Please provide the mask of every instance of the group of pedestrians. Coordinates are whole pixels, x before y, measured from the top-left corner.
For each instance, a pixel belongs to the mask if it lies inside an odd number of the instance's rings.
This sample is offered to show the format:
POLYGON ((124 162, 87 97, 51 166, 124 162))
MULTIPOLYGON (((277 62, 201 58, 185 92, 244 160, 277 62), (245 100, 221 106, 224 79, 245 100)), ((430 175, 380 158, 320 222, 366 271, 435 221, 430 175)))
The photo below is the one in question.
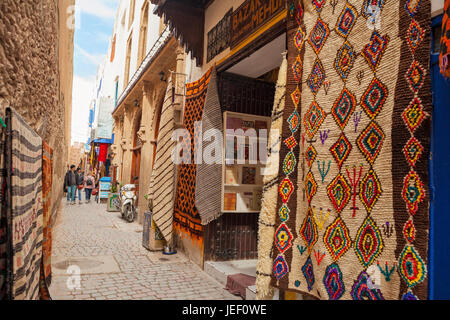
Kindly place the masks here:
POLYGON ((64 190, 67 194, 67 202, 73 205, 76 204, 77 190, 78 192, 78 196, 79 204, 82 204, 82 198, 81 193, 84 188, 85 191, 85 199, 86 203, 90 202, 93 191, 96 190, 96 186, 98 183, 94 177, 93 173, 90 171, 85 175, 81 170, 81 168, 76 168, 76 165, 71 165, 65 176, 64 183, 64 190))

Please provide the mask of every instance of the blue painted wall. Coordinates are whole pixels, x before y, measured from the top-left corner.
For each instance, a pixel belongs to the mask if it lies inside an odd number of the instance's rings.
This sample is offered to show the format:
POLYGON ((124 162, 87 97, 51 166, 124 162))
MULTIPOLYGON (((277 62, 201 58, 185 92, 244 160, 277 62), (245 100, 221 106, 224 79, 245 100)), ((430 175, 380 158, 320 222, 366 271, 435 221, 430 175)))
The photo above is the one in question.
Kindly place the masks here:
MULTIPOLYGON (((430 172, 430 186, 431 196, 430 219, 429 266, 429 299, 450 299, 450 187, 450 80, 445 79, 439 72, 439 53, 433 37, 431 59, 432 84, 433 96, 433 111, 431 151, 430 172)), ((442 15, 433 19, 432 24, 432 28, 440 28, 442 20, 442 15)))

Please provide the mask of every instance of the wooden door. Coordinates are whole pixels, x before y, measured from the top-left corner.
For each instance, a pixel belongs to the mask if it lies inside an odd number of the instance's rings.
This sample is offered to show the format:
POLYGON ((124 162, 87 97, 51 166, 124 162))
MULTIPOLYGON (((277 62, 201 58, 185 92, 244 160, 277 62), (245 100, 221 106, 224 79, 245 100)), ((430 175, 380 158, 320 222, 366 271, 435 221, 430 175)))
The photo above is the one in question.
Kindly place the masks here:
POLYGON ((130 183, 136 185, 136 194, 138 197, 139 193, 139 180, 140 170, 141 152, 141 148, 142 146, 140 140, 138 136, 138 132, 140 128, 141 124, 141 117, 140 115, 134 127, 134 137, 132 153, 133 152, 132 158, 132 162, 130 179, 130 183))
POLYGON ((138 194, 139 188, 139 180, 140 166, 141 154, 141 150, 140 148, 138 149, 133 151, 132 171, 131 172, 131 179, 130 183, 136 185, 136 194, 138 194))

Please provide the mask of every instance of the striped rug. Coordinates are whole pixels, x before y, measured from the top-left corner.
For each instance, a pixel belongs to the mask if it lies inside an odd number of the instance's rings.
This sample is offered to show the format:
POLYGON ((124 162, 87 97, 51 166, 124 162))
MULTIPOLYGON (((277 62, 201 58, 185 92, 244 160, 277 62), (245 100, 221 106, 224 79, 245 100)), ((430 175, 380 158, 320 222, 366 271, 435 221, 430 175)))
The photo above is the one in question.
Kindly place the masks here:
POLYGON ((264 185, 261 211, 259 216, 258 241, 258 254, 257 277, 256 281, 257 299, 269 299, 273 294, 273 290, 270 285, 273 261, 271 254, 275 230, 276 208, 276 202, 278 181, 279 165, 279 153, 281 142, 281 136, 283 113, 285 104, 287 65, 286 54, 284 52, 282 64, 280 68, 276 88, 274 104, 272 115, 268 151, 267 171, 264 176, 264 185))
POLYGON ((6 271, 7 257, 6 253, 7 249, 7 225, 5 199, 5 194, 6 190, 5 185, 6 181, 5 158, 4 154, 5 148, 5 137, 6 129, 0 126, 0 205, 1 203, 0 212, 0 300, 5 299, 6 289, 6 271))
POLYGON ((7 195, 6 199, 8 206, 7 210, 8 234, 8 251, 10 255, 8 259, 7 290, 8 298, 12 300, 34 300, 39 299, 39 280, 42 255, 43 227, 42 184, 42 140, 36 132, 30 127, 25 122, 12 108, 6 108, 7 128, 8 133, 6 143, 7 195))
POLYGON ((156 156, 150 184, 149 193, 150 198, 153 199, 153 219, 159 229, 168 243, 172 240, 173 221, 173 214, 175 183, 175 171, 176 167, 172 160, 171 154, 176 142, 171 140, 174 127, 174 109, 171 77, 169 77, 165 98, 162 109, 157 144, 156 156))
MULTIPOLYGON (((220 144, 220 154, 211 153, 212 159, 205 159, 209 149, 208 145, 215 143, 214 137, 211 142, 204 143, 203 147, 204 153, 202 163, 197 164, 197 170, 195 194, 195 204, 200 215, 202 226, 218 218, 222 215, 221 207, 222 169, 222 148, 220 144), (220 159, 220 162, 210 163, 213 159, 220 159)), ((222 119, 222 115, 217 86, 217 74, 215 68, 211 74, 210 82, 208 86, 202 118, 202 131, 205 137, 210 133, 214 132, 222 135, 223 130, 222 119)))

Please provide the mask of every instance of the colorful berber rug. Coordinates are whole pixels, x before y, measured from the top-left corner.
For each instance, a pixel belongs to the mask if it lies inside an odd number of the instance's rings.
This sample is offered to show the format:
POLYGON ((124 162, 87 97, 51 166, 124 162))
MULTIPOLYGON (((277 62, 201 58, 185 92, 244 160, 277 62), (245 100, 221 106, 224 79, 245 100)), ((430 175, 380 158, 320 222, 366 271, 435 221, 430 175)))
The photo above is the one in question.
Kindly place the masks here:
POLYGON ((42 246, 43 254, 44 281, 49 286, 51 282, 52 271, 51 267, 52 245, 52 234, 53 222, 51 208, 51 202, 53 170, 53 149, 43 140, 42 174, 42 186, 43 208, 43 242, 42 246))
POLYGON ((450 0, 445 0, 444 9, 444 15, 442 21, 442 29, 440 47, 440 58, 439 56, 441 74, 450 79, 450 0))
POLYGON ((404 299, 427 299, 427 269, 429 216, 428 161, 429 157, 431 114, 432 108, 429 65, 430 55, 430 0, 375 1, 361 0, 344 1, 291 1, 288 17, 288 73, 281 148, 276 221, 273 251, 272 286, 305 294, 318 299, 404 299))
POLYGON ((203 228, 200 216, 195 204, 197 166, 195 158, 199 146, 195 145, 195 141, 200 141, 201 135, 196 138, 195 134, 200 134, 199 122, 202 118, 208 86, 210 79, 212 69, 210 69, 202 78, 195 82, 186 84, 186 97, 184 113, 183 126, 191 137, 184 137, 183 142, 183 150, 191 150, 183 155, 184 163, 179 166, 177 177, 177 184, 174 209, 174 222, 193 235, 201 236, 203 232, 203 228))

